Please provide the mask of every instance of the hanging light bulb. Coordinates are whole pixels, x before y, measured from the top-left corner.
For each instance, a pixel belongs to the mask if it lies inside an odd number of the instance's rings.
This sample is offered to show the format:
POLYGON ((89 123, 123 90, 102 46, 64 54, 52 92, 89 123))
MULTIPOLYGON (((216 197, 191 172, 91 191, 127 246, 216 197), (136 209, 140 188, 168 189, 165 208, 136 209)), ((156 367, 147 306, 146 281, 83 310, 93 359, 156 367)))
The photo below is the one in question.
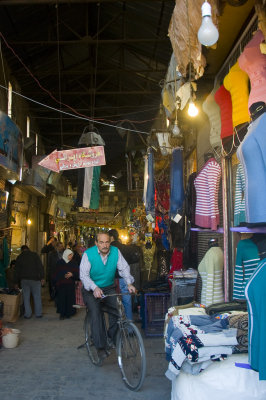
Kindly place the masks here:
POLYGON ((177 120, 176 120, 172 130, 173 136, 178 136, 180 132, 180 130, 177 123, 177 120))
POLYGON ((168 152, 166 147, 166 143, 165 140, 162 144, 161 149, 161 153, 163 156, 167 156, 168 154, 168 152))
POLYGON ((199 111, 198 110, 198 109, 193 101, 191 100, 189 104, 188 111, 188 115, 191 117, 193 117, 197 116, 199 111))
POLYGON ((30 218, 28 218, 27 223, 27 225, 31 225, 32 223, 32 222, 30 218))
POLYGON ((202 10, 202 23, 200 28, 198 32, 198 39, 201 44, 206 46, 210 46, 214 45, 217 41, 219 37, 219 33, 216 27, 212 22, 211 5, 205 0, 201 8, 202 10))

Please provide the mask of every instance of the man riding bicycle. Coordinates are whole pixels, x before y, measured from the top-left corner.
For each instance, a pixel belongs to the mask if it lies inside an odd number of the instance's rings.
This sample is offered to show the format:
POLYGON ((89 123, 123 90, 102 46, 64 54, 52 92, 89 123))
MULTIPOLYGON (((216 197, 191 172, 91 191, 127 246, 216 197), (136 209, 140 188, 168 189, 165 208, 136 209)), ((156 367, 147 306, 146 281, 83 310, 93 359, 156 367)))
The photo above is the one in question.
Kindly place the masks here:
POLYGON ((135 279, 131 276, 129 266, 117 247, 110 246, 110 236, 106 233, 100 233, 96 236, 95 245, 84 252, 80 265, 80 278, 83 284, 82 292, 84 301, 90 313, 91 319, 91 325, 92 339, 97 350, 100 358, 106 357, 107 340, 101 310, 101 302, 110 310, 109 319, 109 324, 108 335, 114 343, 117 329, 117 301, 115 296, 112 296, 103 298, 103 295, 107 295, 116 293, 115 288, 115 274, 117 269, 121 277, 126 281, 129 293, 135 293, 136 289, 132 284, 135 279))

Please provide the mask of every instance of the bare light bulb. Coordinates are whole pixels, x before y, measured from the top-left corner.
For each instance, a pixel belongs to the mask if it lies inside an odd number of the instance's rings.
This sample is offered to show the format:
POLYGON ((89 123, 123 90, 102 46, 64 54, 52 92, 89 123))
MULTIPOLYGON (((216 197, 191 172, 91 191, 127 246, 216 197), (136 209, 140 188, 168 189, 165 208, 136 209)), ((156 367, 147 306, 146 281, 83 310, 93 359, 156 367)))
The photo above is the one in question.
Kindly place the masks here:
POLYGON ((27 224, 29 225, 33 224, 32 223, 31 219, 29 218, 28 217, 27 224))
POLYGON ((172 131, 173 135, 174 136, 178 136, 180 132, 180 130, 178 126, 177 122, 176 120, 172 131))
POLYGON ((202 11, 202 23, 200 28, 198 32, 198 39, 201 44, 206 46, 210 46, 214 45, 217 41, 219 37, 219 33, 215 25, 213 24, 211 15, 211 6, 206 0, 201 7, 202 11))
POLYGON ((166 142, 163 142, 161 148, 161 153, 163 156, 167 156, 168 154, 166 146, 166 142))
POLYGON ((198 109, 195 105, 193 101, 192 100, 189 104, 188 110, 188 114, 190 117, 194 117, 198 115, 198 109))

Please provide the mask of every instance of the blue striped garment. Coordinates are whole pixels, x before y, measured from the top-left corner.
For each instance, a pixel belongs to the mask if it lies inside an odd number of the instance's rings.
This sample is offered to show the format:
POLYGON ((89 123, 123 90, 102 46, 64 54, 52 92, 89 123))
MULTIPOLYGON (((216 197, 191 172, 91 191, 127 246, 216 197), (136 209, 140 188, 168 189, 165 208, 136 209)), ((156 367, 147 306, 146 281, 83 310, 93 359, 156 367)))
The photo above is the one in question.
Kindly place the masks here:
POLYGON ((256 269, 260 260, 257 246, 252 240, 248 239, 244 239, 239 242, 237 247, 236 262, 234 278, 233 299, 245 299, 245 288, 249 280, 253 273, 256 269))
POLYGON ((239 163, 237 168, 236 175, 235 191, 234 212, 234 226, 239 226, 241 222, 246 222, 245 203, 245 177, 243 167, 241 163, 239 163))

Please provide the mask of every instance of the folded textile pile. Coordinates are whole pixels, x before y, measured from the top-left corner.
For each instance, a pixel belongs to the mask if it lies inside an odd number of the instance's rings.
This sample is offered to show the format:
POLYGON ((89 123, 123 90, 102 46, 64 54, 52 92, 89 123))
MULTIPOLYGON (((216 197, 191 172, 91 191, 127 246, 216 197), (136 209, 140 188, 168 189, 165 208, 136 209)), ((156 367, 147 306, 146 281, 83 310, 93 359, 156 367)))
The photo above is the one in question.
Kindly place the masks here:
POLYGON ((178 375, 181 369, 192 374, 197 374, 208 367, 214 361, 220 361, 232 354, 234 346, 238 345, 237 338, 237 328, 230 328, 227 316, 225 318, 205 315, 173 315, 165 326, 165 346, 166 358, 169 362, 168 370, 166 372, 166 377, 172 380, 178 375))
POLYGON ((233 348, 233 353, 247 353, 248 351, 248 313, 243 313, 242 313, 237 314, 228 316, 229 327, 238 329, 237 330, 237 337, 238 345, 233 348))

